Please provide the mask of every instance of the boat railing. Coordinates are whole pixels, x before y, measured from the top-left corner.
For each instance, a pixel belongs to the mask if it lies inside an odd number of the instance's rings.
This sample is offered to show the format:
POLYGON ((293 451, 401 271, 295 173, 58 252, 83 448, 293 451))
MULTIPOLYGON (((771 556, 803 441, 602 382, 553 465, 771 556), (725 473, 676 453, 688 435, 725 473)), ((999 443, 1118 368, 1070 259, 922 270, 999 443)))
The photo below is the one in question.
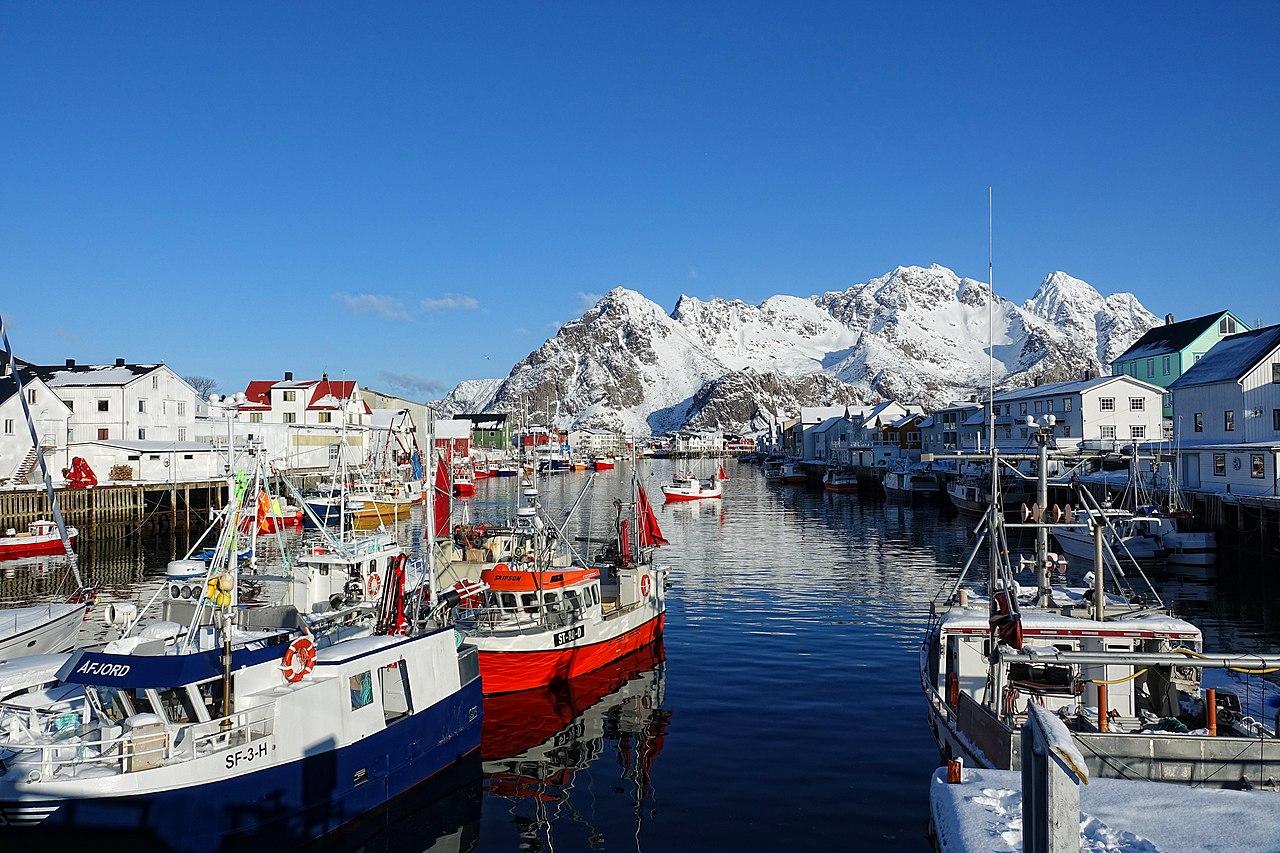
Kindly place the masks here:
POLYGON ((492 605, 477 607, 455 607, 455 622, 461 627, 481 633, 518 632, 533 628, 555 630, 570 627, 582 621, 583 611, 579 608, 568 607, 559 602, 547 604, 511 607, 506 608, 492 605))
MULTIPOLYGON (((4 611, 0 608, 0 632, 17 634, 25 622, 25 628, 30 629, 41 618, 37 616, 39 605, 21 607, 22 614, 3 615, 4 611)), ((43 617, 49 620, 55 619, 58 615, 55 611, 55 607, 62 608, 66 605, 57 605, 50 603, 44 606, 43 617)))
POLYGON ((177 726, 168 726, 160 722, 138 727, 119 735, 95 739, 86 739, 78 734, 85 731, 83 725, 52 731, 53 741, 44 743, 10 743, 3 745, 14 754, 5 764, 29 768, 28 779, 32 781, 49 781, 93 775, 95 768, 116 773, 134 772, 196 760, 228 749, 239 748, 271 736, 274 728, 274 705, 267 704, 209 721, 177 726))

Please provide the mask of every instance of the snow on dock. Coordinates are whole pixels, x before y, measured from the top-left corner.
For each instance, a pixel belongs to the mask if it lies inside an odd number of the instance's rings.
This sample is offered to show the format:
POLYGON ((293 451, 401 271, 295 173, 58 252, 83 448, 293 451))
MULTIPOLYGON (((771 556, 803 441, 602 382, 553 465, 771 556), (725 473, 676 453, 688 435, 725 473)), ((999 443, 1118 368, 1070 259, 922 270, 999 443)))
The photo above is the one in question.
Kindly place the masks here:
MULTIPOLYGON (((1093 778, 1081 787, 1080 850, 1092 853, 1195 853, 1199 851, 1280 851, 1280 793, 1197 788, 1167 783, 1093 778)), ((932 821, 941 853, 998 853, 1023 850, 1021 774, 1017 771, 965 770, 961 784, 947 784, 945 768, 939 768, 933 776, 930 795, 932 821)))

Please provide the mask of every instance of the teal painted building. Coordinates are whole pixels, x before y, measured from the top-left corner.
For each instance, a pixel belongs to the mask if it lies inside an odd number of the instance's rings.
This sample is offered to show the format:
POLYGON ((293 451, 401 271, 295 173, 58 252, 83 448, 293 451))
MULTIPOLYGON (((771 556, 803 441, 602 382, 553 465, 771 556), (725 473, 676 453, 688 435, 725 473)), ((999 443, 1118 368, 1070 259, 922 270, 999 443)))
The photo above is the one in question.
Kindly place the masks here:
POLYGON ((1163 395, 1163 414, 1166 419, 1172 419, 1172 398, 1167 389, 1219 341, 1230 335, 1250 330, 1247 326, 1228 310, 1174 323, 1172 315, 1166 315, 1165 323, 1151 329, 1112 362, 1112 375, 1129 375, 1167 390, 1163 395))

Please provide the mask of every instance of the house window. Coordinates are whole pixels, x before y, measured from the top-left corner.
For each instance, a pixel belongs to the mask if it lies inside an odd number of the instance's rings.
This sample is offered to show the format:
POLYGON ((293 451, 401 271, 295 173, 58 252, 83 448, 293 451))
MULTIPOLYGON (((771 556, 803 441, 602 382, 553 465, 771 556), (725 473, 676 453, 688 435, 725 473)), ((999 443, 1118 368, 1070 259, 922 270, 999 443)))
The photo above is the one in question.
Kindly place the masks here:
POLYGON ((1224 413, 1224 430, 1229 432, 1235 430, 1234 411, 1232 410, 1226 410, 1224 413))
POLYGON ((1155 376, 1154 358, 1148 358, 1146 366, 1147 370, 1147 377, 1151 378, 1155 376))
POLYGON ((1280 409, 1273 409, 1273 431, 1280 431, 1280 409))
POLYGON ((1145 425, 1130 425, 1130 439, 1145 439, 1145 425))
POLYGON ((1194 423, 1194 432, 1201 433, 1204 431, 1204 422, 1203 413, 1199 412, 1195 412, 1193 417, 1194 423))
POLYGON ((1219 330, 1221 334, 1234 334, 1236 331, 1236 324, 1234 318, 1228 317, 1221 318, 1219 325, 1219 330))
POLYGON ((1100 434, 1102 439, 1107 440, 1114 440, 1116 435, 1116 427, 1112 424, 1108 424, 1100 426, 1100 434))
POLYGON ((138 413, 145 413, 147 409, 146 410, 146 405, 147 401, 144 399, 138 399, 138 413))
POLYGON ((138 428, 138 440, 146 440, 146 432, 145 428, 138 428))
POLYGON ((1145 399, 1141 397, 1131 397, 1129 400, 1129 407, 1130 411, 1145 411, 1145 399))
POLYGON ((1215 453, 1213 456, 1213 476, 1226 477, 1226 458, 1225 453, 1215 453))
POLYGON ((153 389, 158 389, 158 375, 153 375, 151 378, 151 385, 153 389))
POLYGON ((357 710, 372 704, 373 696, 371 671, 367 671, 349 677, 349 687, 351 706, 352 710, 357 710))
POLYGON ((177 433, 177 441, 182 442, 186 441, 186 428, 178 428, 177 433))
POLYGON ((27 394, 28 404, 36 404, 36 391, 33 387, 32 389, 28 389, 27 394))
POLYGON ((318 414, 318 419, 319 423, 330 423, 332 420, 332 413, 328 411, 323 411, 318 414))
POLYGON ((98 399, 97 402, 97 412, 105 412, 109 411, 109 401, 104 399, 98 399))
POLYGON ((1271 364, 1272 372, 1272 384, 1280 384, 1280 362, 1271 364))
POLYGON ((1163 408, 1170 408, 1172 405, 1172 396, 1169 392, 1162 395, 1161 401, 1163 408))
POLYGON ((67 405, 68 410, 74 412, 74 401, 68 399, 65 403, 66 407, 67 405))
POLYGON ((296 399, 296 391, 291 390, 287 390, 283 392, 282 400, 286 402, 294 402, 296 399))
POLYGON ((1045 402, 1046 407, 1046 411, 1051 413, 1054 412, 1054 400, 1051 398, 1045 402))
POLYGON ((109 428, 99 428, 97 431, 97 440, 109 440, 109 428))
POLYGON ((1265 477, 1265 460, 1263 454, 1251 454, 1251 478, 1262 479, 1265 477))
POLYGON ((176 404, 176 412, 178 416, 185 416, 185 402, 179 400, 176 404))
POLYGON ((1111 397, 1101 397, 1099 400, 1099 407, 1101 411, 1115 411, 1115 398, 1111 397))
MULTIPOLYGON (((1011 415, 1011 405, 1006 403, 1004 406, 1004 415, 1011 415)), ((958 421, 958 414, 956 418, 958 421)))
POLYGON ((1042 401, 1036 400, 1034 405, 1036 414, 1040 414, 1042 411, 1042 401))
POLYGON ((1024 403, 1020 403, 1020 415, 1027 415, 1027 403, 1023 402, 1024 403))
POLYGON ((14 419, 5 419, 4 424, 4 431, 5 435, 14 435, 14 419))
POLYGON ((1025 426, 1020 429, 1020 437, 1024 438, 1028 438, 1028 430, 1025 426))
POLYGON ((1062 435, 1065 437, 1071 437, 1071 425, 1068 423, 1063 423, 1062 426, 1062 435))
POLYGON ((263 420, 263 416, 261 412, 251 412, 249 418, 251 423, 261 423, 263 420))
POLYGON ((1163 375, 1168 376, 1170 373, 1170 362, 1171 364, 1170 356, 1164 356, 1162 359, 1162 369, 1163 375))
POLYGON ((1072 411, 1073 406, 1073 402, 1072 398, 1063 398, 1063 411, 1072 411))
POLYGON ((296 423, 296 413, 290 412, 284 412, 283 415, 283 422, 287 424, 296 423))

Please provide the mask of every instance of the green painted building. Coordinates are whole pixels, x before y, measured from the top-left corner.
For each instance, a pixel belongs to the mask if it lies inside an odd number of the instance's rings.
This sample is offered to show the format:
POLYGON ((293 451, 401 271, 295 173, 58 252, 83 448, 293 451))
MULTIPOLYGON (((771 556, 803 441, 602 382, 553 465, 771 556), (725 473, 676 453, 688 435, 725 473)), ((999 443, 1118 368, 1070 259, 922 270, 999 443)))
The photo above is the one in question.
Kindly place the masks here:
MULTIPOLYGON (((1228 310, 1174 323, 1173 315, 1166 315, 1165 323, 1151 329, 1112 362, 1112 375, 1124 374, 1166 389, 1224 337, 1249 330, 1247 326, 1228 310)), ((1166 390, 1163 396, 1163 413, 1166 420, 1172 417, 1172 395, 1166 390)))
POLYGON ((472 425, 471 443, 473 447, 498 450, 509 450, 512 446, 512 420, 508 413, 464 414, 455 415, 455 419, 468 420, 472 425))

